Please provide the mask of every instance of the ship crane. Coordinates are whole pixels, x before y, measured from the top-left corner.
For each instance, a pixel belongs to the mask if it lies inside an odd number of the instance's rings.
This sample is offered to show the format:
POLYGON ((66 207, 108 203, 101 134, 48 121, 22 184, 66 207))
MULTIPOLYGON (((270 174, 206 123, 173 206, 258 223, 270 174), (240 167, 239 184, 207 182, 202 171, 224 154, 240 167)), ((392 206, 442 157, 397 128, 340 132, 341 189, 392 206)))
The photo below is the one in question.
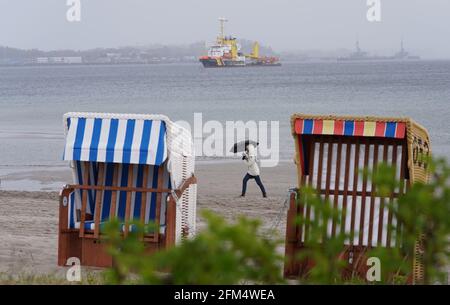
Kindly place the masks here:
POLYGON ((259 59, 259 44, 258 42, 254 42, 253 46, 252 53, 248 55, 245 56, 252 59, 259 59))

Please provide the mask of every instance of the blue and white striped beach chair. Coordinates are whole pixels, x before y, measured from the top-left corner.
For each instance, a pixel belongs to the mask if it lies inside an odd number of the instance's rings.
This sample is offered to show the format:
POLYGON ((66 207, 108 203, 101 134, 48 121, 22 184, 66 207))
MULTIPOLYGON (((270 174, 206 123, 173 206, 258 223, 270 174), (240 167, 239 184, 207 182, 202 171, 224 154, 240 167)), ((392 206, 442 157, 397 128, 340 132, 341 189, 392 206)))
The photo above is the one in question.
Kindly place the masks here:
POLYGON ((109 219, 116 218, 121 222, 120 231, 126 236, 135 229, 129 222, 139 221, 143 224, 152 224, 151 229, 145 231, 143 239, 147 246, 152 249, 170 246, 195 233, 196 181, 194 174, 194 157, 192 140, 188 131, 161 115, 140 115, 81 113, 69 113, 64 116, 66 139, 64 159, 70 161, 73 174, 73 184, 66 185, 61 193, 60 209, 58 265, 65 265, 68 257, 79 257, 82 265, 99 266, 110 266, 112 262, 111 257, 106 254, 101 238, 104 225, 109 219))

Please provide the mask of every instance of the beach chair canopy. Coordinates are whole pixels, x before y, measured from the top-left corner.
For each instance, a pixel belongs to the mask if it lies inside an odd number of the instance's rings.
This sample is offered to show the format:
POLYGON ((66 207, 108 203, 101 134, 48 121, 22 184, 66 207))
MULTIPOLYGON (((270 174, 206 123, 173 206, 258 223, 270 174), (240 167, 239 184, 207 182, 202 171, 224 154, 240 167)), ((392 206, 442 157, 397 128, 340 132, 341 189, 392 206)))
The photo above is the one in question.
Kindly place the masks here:
MULTIPOLYGON (((336 143, 340 140, 354 144, 358 143, 363 144, 369 142, 380 147, 386 145, 403 147, 405 151, 405 175, 413 181, 421 181, 425 182, 427 180, 426 163, 422 156, 427 156, 431 154, 431 147, 428 133, 425 128, 408 118, 357 117, 341 116, 329 116, 296 114, 291 117, 292 132, 296 142, 298 166, 304 175, 308 173, 311 155, 311 150, 305 149, 309 146, 311 138, 320 139, 333 139, 336 143)), ((379 161, 388 161, 380 158, 379 161)))
POLYGON ((117 163, 130 164, 160 165, 167 159, 166 118, 160 117, 128 116, 119 116, 99 114, 67 114, 65 117, 66 131, 67 133, 64 160, 117 163))

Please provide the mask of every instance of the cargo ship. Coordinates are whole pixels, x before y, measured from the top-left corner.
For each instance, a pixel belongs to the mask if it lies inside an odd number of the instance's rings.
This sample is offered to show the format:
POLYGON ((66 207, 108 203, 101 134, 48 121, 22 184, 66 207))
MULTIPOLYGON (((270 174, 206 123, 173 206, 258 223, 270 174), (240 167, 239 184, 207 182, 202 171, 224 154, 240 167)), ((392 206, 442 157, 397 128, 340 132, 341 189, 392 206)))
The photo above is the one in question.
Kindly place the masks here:
POLYGON ((224 32, 224 25, 228 20, 224 18, 219 18, 220 24, 220 33, 215 43, 210 46, 206 56, 201 56, 199 60, 205 68, 244 67, 267 66, 281 66, 279 58, 270 56, 259 56, 259 46, 258 42, 254 42, 251 54, 245 54, 241 51, 241 47, 235 38, 231 36, 226 36, 224 32))

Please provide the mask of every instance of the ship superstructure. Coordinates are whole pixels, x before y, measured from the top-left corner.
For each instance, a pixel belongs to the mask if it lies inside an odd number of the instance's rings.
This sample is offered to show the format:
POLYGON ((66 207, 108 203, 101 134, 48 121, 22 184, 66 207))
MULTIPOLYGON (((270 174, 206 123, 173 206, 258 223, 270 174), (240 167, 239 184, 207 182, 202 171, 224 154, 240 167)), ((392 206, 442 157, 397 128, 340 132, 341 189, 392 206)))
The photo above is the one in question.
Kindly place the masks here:
POLYGON ((224 25, 228 20, 225 18, 219 18, 220 26, 220 32, 215 43, 210 46, 206 56, 202 56, 198 59, 203 65, 205 67, 235 67, 258 66, 280 66, 279 59, 275 57, 259 57, 259 44, 256 42, 254 43, 252 53, 247 55, 241 52, 241 47, 236 38, 234 37, 225 35, 224 25))
POLYGON ((402 37, 400 48, 400 51, 394 55, 393 59, 404 60, 420 60, 420 56, 409 55, 411 54, 404 49, 404 42, 402 37))
POLYGON ((420 60, 420 56, 412 56, 405 50, 404 45, 403 39, 401 40, 400 49, 395 55, 391 56, 372 56, 367 53, 360 48, 359 40, 357 38, 355 51, 346 57, 342 57, 338 58, 338 61, 382 61, 405 60, 420 60))

